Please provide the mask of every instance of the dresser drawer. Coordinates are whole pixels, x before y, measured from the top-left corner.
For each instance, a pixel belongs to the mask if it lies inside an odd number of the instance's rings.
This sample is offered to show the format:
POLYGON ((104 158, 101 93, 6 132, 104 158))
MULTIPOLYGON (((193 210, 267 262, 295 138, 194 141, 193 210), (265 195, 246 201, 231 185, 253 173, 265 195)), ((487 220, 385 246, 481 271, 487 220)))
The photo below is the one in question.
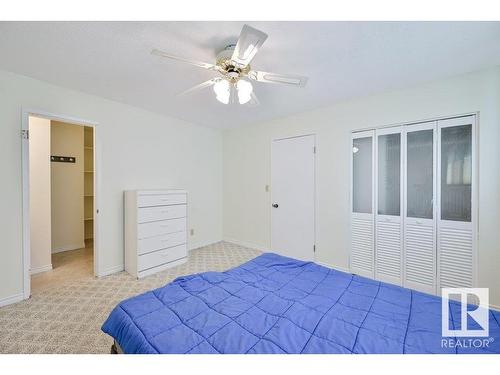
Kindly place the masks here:
POLYGON ((187 205, 174 205, 172 206, 165 206, 142 208, 138 208, 137 217, 139 223, 143 223, 147 222, 158 221, 169 219, 179 218, 186 217, 187 211, 187 205))
POLYGON ((183 204, 187 204, 187 194, 166 194, 164 195, 139 195, 137 198, 137 203, 138 207, 147 207, 167 205, 183 204))
POLYGON ((138 271, 142 271, 151 268, 180 259, 187 256, 187 245, 183 243, 183 245, 161 250, 146 254, 138 256, 138 271))
POLYGON ((179 232, 163 235, 142 239, 138 240, 138 254, 142 254, 151 252, 157 250, 168 248, 180 245, 185 244, 187 239, 186 233, 185 231, 179 232))
POLYGON ((138 224, 138 239, 141 239, 155 236, 183 231, 185 231, 187 227, 187 222, 186 218, 180 218, 176 219, 173 219, 161 221, 150 222, 148 223, 138 224))

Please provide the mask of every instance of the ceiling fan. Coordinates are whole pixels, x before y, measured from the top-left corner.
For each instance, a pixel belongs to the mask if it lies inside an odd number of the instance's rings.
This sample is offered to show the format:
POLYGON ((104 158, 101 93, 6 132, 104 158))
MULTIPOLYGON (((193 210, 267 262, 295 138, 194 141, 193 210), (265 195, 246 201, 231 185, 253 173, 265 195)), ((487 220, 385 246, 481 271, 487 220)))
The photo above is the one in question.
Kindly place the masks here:
POLYGON ((200 62, 180 57, 161 51, 157 49, 153 49, 151 54, 179 61, 219 73, 219 76, 197 85, 187 90, 179 95, 189 94, 202 89, 213 86, 217 101, 225 104, 236 103, 236 97, 239 104, 245 104, 247 103, 257 105, 259 102, 255 94, 251 81, 282 84, 293 86, 303 87, 307 81, 307 77, 295 75, 280 74, 251 70, 250 63, 255 56, 259 49, 267 38, 267 34, 247 25, 244 25, 236 44, 231 44, 227 46, 217 55, 215 64, 200 62))

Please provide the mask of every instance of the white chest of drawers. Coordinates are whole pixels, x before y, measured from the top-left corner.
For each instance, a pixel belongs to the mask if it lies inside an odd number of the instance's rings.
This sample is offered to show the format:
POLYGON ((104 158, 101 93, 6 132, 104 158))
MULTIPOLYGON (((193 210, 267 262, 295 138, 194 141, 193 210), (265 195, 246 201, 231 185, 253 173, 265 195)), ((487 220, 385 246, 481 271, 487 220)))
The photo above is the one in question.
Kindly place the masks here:
POLYGON ((125 218, 124 222, 125 238, 125 268, 127 272, 138 278, 143 277, 182 263, 187 260, 187 190, 137 190, 135 191, 125 191, 125 218))

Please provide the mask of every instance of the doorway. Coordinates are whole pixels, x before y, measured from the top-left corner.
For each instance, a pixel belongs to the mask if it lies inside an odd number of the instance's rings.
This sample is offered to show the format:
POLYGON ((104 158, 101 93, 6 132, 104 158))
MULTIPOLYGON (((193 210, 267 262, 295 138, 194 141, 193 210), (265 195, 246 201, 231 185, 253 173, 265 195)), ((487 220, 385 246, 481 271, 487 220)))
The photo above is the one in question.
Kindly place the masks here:
POLYGON ((303 260, 314 260, 315 244, 315 134, 295 137, 273 140, 271 154, 271 183, 272 191, 271 224, 271 240, 272 250, 282 255, 303 260))
POLYGON ((24 299, 32 294, 79 278, 97 275, 98 252, 97 229, 97 192, 96 123, 38 112, 24 111, 23 116, 23 226, 24 299))

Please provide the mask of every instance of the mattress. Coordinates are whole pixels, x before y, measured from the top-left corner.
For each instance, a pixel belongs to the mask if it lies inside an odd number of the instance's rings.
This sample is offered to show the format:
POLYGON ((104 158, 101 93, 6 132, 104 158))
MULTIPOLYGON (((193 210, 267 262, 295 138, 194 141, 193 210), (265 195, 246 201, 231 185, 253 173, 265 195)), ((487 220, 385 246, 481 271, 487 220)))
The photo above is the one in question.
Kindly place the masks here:
MULTIPOLYGON (((489 310, 489 329, 490 337, 484 345, 476 348, 470 339, 447 338, 444 346, 441 334, 441 298, 321 266, 312 262, 305 262, 270 253, 266 253, 226 272, 208 272, 181 277, 162 287, 123 301, 116 306, 102 327, 103 331, 113 337, 125 353, 402 353, 500 353, 500 311, 489 310)), ((460 304, 450 300, 449 326, 458 327, 460 320, 460 304)))

